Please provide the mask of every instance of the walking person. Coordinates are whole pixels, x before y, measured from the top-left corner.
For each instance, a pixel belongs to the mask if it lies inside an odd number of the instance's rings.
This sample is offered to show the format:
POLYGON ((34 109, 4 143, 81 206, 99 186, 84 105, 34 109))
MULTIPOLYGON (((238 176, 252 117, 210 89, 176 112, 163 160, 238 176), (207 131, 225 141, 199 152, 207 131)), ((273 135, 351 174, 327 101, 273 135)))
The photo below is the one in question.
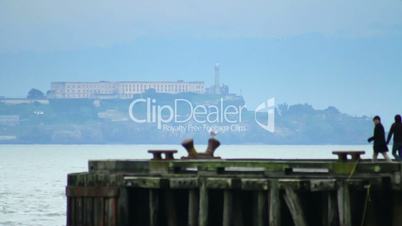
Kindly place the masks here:
POLYGON ((393 141, 392 154, 395 158, 397 160, 401 160, 402 154, 402 123, 401 114, 400 116, 399 114, 394 117, 395 121, 392 125, 388 134, 387 142, 387 146, 388 145, 390 141, 392 136, 393 136, 393 141), (397 152, 398 150, 398 154, 397 152))
POLYGON ((375 126, 374 131, 374 135, 368 139, 368 143, 374 141, 373 146, 373 161, 376 161, 379 153, 383 154, 384 159, 388 161, 391 161, 387 154, 388 149, 385 138, 385 131, 383 126, 381 123, 381 119, 378 115, 373 118, 373 122, 375 126))

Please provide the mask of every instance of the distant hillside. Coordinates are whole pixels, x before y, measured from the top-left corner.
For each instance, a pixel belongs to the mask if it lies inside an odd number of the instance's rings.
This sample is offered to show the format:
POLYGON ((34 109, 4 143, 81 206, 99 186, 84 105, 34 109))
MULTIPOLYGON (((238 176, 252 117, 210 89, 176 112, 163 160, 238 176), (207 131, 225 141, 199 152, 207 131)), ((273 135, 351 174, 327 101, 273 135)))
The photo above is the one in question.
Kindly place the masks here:
MULTIPOLYGON (((218 137, 225 144, 325 144, 363 144, 372 132, 371 120, 367 117, 357 117, 339 112, 334 106, 323 110, 318 110, 307 104, 289 105, 285 104, 277 105, 275 109, 275 132, 268 132, 256 123, 256 118, 264 120, 267 116, 255 115, 254 111, 245 108, 243 98, 235 95, 222 96, 189 94, 162 95, 154 93, 135 96, 144 100, 153 100, 157 103, 150 102, 150 107, 158 105, 174 107, 174 100, 181 99, 189 100, 195 106, 204 106, 210 110, 213 106, 224 108, 231 105, 236 106, 242 106, 241 120, 238 120, 234 107, 229 113, 226 121, 214 123, 204 123, 196 122, 222 115, 203 115, 203 107, 196 108, 201 117, 189 120, 184 123, 178 122, 164 123, 158 126, 156 122, 142 123, 136 123, 130 117, 128 109, 133 100, 95 100, 91 99, 69 100, 51 100, 47 103, 43 102, 23 103, 0 103, 0 143, 31 143, 84 144, 124 143, 131 144, 153 143, 178 144, 183 138, 194 137, 199 144, 205 142, 209 136, 208 131, 211 127, 219 132, 218 137), (236 123, 230 123, 237 119, 236 123)), ((133 110, 132 114, 141 119, 146 119, 147 114, 145 101, 133 110)), ((192 109, 185 105, 179 107, 175 113, 178 120, 188 117, 192 109)), ((170 113, 165 106, 161 114, 162 119, 169 119, 170 113)))
POLYGON ((365 116, 359 117, 350 116, 350 115, 339 112, 335 107, 329 107, 323 110, 316 110, 310 105, 305 104, 291 105, 282 104, 277 107, 278 116, 276 123, 276 130, 273 137, 274 141, 280 143, 303 144, 359 144, 366 143, 367 138, 373 132, 371 119, 365 116))

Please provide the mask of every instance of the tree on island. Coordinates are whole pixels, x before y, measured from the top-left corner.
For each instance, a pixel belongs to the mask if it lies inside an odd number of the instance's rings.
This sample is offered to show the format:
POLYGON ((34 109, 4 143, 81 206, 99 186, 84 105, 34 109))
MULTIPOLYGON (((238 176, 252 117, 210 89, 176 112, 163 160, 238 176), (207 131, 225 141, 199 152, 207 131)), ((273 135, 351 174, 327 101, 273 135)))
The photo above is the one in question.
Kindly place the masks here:
POLYGON ((43 92, 37 89, 33 88, 28 92, 27 97, 27 99, 41 99, 45 98, 45 96, 43 92))

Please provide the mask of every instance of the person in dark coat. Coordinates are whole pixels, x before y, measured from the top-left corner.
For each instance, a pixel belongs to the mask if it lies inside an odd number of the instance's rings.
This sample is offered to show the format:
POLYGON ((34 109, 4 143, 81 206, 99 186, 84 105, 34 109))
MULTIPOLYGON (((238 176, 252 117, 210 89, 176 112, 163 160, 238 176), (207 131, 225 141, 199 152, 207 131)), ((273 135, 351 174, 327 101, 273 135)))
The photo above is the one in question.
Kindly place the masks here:
POLYGON ((388 134, 387 143, 388 145, 390 141, 392 136, 393 136, 393 141, 392 154, 397 160, 401 160, 402 154, 402 125, 401 114, 400 116, 399 114, 395 116, 395 121, 392 125, 388 134), (397 153, 398 150, 398 155, 397 153))
POLYGON ((379 153, 383 155, 385 160, 390 161, 390 159, 387 154, 388 148, 386 142, 385 135, 385 131, 383 126, 381 123, 381 119, 378 115, 373 118, 373 122, 375 126, 374 131, 374 135, 368 139, 368 143, 374 141, 373 146, 373 151, 374 149, 373 156, 373 161, 376 161, 379 153))

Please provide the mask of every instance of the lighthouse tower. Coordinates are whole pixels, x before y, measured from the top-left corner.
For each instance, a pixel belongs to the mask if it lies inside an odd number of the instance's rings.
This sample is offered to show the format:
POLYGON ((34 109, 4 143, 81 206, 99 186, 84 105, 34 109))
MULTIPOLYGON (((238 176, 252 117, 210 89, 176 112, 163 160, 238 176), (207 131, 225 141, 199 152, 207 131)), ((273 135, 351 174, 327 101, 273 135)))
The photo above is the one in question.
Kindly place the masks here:
POLYGON ((215 80, 214 84, 214 88, 215 94, 220 94, 220 64, 218 63, 216 63, 214 69, 214 80, 215 80))

